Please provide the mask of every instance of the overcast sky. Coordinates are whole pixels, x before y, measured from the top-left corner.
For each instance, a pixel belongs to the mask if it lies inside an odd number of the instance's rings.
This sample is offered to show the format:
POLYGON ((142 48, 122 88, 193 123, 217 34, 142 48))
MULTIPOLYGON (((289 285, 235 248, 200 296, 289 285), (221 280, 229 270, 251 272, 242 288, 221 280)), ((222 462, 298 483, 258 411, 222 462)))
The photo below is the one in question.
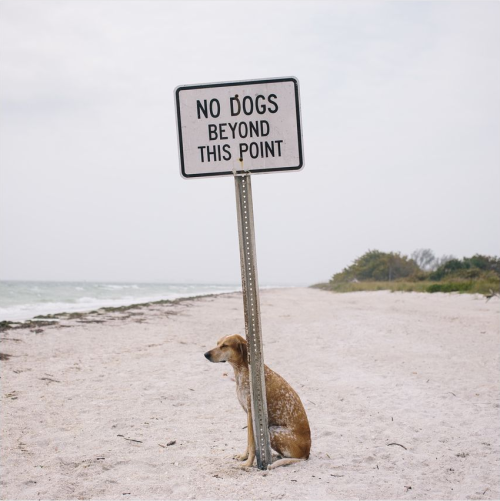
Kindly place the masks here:
POLYGON ((180 178, 173 90, 178 85, 287 76, 296 76, 300 83, 305 163, 301 172, 264 174, 252 176, 260 284, 309 284, 326 280, 369 249, 410 253, 419 248, 432 248, 437 255, 500 254, 500 3, 495 1, 400 2, 180 1, 0 1, 0 182, 0 279, 238 283, 240 278, 234 185, 233 178, 185 179, 180 178))

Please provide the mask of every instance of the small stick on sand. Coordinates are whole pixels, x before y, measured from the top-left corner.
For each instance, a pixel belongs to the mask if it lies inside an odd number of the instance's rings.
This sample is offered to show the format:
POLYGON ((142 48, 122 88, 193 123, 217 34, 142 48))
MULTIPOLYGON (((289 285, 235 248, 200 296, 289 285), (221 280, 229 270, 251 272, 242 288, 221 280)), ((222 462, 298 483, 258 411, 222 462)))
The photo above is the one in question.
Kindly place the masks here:
POLYGON ((167 447, 175 444, 177 442, 174 440, 169 442, 165 445, 161 444, 158 443, 159 446, 163 448, 167 448, 167 447))
POLYGON ((116 436, 121 437, 125 439, 126 440, 138 443, 144 443, 141 441, 137 440, 128 438, 123 435, 120 435, 120 434, 116 436))
POLYGON ((408 449, 404 446, 398 443, 390 443, 388 444, 387 445, 387 446, 396 445, 401 447, 406 450, 408 449))

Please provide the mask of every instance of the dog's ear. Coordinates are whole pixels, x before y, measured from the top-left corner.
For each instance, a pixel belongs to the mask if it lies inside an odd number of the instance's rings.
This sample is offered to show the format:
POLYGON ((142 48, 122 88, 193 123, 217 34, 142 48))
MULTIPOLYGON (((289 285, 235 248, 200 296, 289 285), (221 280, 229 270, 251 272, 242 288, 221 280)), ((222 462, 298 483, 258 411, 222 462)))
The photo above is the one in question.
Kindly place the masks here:
POLYGON ((239 350, 242 356, 242 358, 245 363, 249 363, 248 357, 248 353, 247 344, 245 340, 240 340, 239 343, 239 350))

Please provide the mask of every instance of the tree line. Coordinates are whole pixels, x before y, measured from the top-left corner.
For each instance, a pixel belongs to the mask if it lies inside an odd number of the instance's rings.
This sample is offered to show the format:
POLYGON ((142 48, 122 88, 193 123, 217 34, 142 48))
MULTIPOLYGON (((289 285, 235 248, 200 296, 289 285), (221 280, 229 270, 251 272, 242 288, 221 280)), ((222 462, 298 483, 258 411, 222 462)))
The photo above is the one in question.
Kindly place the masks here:
POLYGON ((489 256, 477 254, 459 259, 450 255, 437 257, 431 249, 418 249, 409 256, 396 252, 383 252, 376 250, 369 250, 340 272, 333 275, 329 284, 320 284, 324 288, 335 290, 375 290, 369 283, 388 283, 376 288, 387 288, 395 290, 418 290, 430 292, 470 292, 495 293, 499 291, 500 281, 500 258, 496 256, 489 256), (411 283, 420 285, 411 288, 411 283), (345 287, 351 283, 351 287, 345 287))

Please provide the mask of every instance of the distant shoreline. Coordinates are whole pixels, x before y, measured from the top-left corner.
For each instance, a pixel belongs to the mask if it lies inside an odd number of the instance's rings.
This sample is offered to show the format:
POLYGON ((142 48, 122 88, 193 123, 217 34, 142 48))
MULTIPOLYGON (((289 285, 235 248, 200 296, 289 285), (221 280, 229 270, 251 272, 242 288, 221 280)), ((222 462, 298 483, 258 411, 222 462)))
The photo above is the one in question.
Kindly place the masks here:
POLYGON ((63 312, 52 314, 38 315, 23 321, 18 321, 0 320, 0 332, 12 329, 21 329, 41 327, 54 325, 63 320, 69 320, 82 319, 94 315, 103 315, 111 313, 123 313, 144 308, 148 308, 153 306, 178 305, 184 302, 200 300, 200 299, 214 297, 236 294, 241 294, 241 291, 227 292, 204 294, 173 299, 166 299, 120 306, 102 307, 95 310, 91 310, 70 312, 63 312))
POLYGON ((177 284, 159 283, 155 284, 139 283, 81 282, 14 282, 0 281, 0 321, 19 322, 27 321, 37 317, 57 316, 63 313, 85 312, 98 310, 102 308, 127 306, 194 296, 230 292, 241 290, 241 284, 177 284))
MULTIPOLYGON (((0 281, 0 321, 20 323, 35 319, 55 319, 63 314, 81 313, 100 310, 102 308, 118 308, 167 300, 172 301, 177 299, 226 293, 241 292, 241 283, 229 284, 166 284, 128 283, 114 284, 107 282, 12 282, 0 281)), ((300 285, 267 284, 260 287, 261 290, 296 286, 300 285)))
MULTIPOLYGON (((234 295, 242 295, 242 291, 234 291, 200 294, 172 299, 163 299, 152 301, 147 301, 117 306, 104 306, 100 308, 89 310, 37 315, 25 320, 18 321, 10 320, 0 320, 0 332, 21 329, 37 329, 58 324, 62 327, 71 327, 72 324, 64 325, 60 323, 63 321, 79 321, 85 323, 105 323, 109 318, 103 319, 98 317, 118 314, 127 316, 139 314, 133 310, 140 310, 145 308, 171 306, 179 306, 190 301, 198 301, 204 299, 222 297, 230 297, 234 295)), ((315 289, 342 295, 349 292, 413 292, 417 294, 430 294, 423 290, 384 287, 375 282, 365 283, 361 282, 352 284, 353 287, 346 290, 336 290, 329 288, 327 283, 321 283, 308 286, 273 286, 260 288, 261 291, 270 291, 280 289, 315 289), (370 283, 372 287, 362 287, 370 283)), ((458 294, 475 295, 490 298, 480 293, 451 292, 442 294, 458 294)))
MULTIPOLYGON (((161 306, 175 306, 190 301, 197 301, 206 298, 211 298, 235 295, 233 294, 241 295, 242 291, 235 290, 226 292, 214 293, 200 294, 172 299, 165 299, 141 302, 126 305, 105 307, 92 310, 77 311, 71 312, 62 312, 51 314, 37 315, 29 319, 20 321, 0 320, 0 332, 12 329, 18 329, 33 328, 56 325, 59 321, 84 319, 90 316, 96 316, 119 313, 119 314, 150 307, 161 306)), ((259 289, 268 291, 276 289, 298 288, 293 286, 272 286, 259 289)))

